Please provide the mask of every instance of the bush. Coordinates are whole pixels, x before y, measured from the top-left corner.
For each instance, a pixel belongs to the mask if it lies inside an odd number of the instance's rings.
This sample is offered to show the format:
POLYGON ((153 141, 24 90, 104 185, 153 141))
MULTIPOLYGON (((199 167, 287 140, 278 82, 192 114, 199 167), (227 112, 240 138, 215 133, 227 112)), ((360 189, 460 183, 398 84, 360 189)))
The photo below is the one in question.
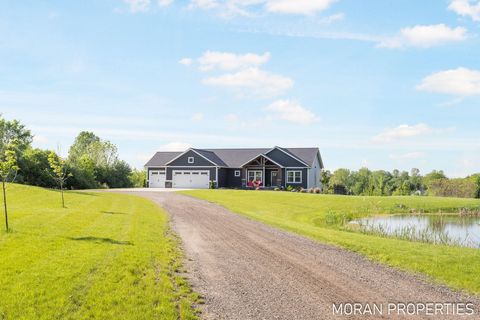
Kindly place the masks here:
POLYGON ((140 170, 134 169, 131 173, 129 178, 131 183, 134 188, 141 188, 146 187, 146 171, 144 170, 140 170))

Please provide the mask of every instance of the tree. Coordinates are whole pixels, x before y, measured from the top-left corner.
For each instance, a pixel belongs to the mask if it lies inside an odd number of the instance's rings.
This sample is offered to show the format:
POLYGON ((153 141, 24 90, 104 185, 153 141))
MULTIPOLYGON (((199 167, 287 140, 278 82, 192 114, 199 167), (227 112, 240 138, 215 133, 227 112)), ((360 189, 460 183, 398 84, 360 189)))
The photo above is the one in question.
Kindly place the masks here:
POLYGON ((342 169, 337 169, 333 174, 330 179, 330 187, 333 189, 334 193, 349 194, 351 193, 353 182, 352 176, 350 170, 341 168, 342 169))
POLYGON ((22 183, 32 185, 48 188, 53 188, 57 186, 57 183, 54 178, 54 174, 49 164, 48 157, 51 151, 38 149, 29 148, 24 151, 18 161, 19 173, 16 180, 18 183, 22 183))
POLYGON ((129 187, 132 185, 130 180, 131 168, 127 163, 119 159, 117 147, 109 141, 102 140, 92 132, 81 132, 77 137, 69 152, 68 163, 71 166, 76 178, 72 182, 73 186, 77 188, 88 188, 107 187, 111 188, 124 187, 129 187))
POLYGON ((64 194, 64 186, 66 181, 71 175, 71 173, 67 173, 66 169, 65 160, 61 159, 56 153, 52 151, 49 155, 48 157, 48 161, 52 170, 54 174, 54 178, 57 182, 60 187, 61 192, 62 206, 64 209, 65 207, 64 194))
POLYGON ((146 187, 146 170, 139 170, 135 169, 131 172, 130 177, 130 179, 132 187, 137 188, 141 188, 146 187))
POLYGON ((8 214, 8 210, 6 192, 6 183, 9 182, 14 181, 17 172, 19 168, 18 168, 17 164, 15 150, 14 152, 15 147, 11 145, 6 147, 4 144, 5 150, 0 156, 0 177, 2 184, 3 198, 4 206, 5 224, 7 233, 9 231, 8 214))
POLYGON ((0 150, 2 151, 2 155, 8 148, 12 148, 16 152, 17 156, 22 152, 28 148, 31 144, 33 137, 30 131, 26 129, 26 127, 17 120, 8 121, 3 118, 0 113, 0 150))

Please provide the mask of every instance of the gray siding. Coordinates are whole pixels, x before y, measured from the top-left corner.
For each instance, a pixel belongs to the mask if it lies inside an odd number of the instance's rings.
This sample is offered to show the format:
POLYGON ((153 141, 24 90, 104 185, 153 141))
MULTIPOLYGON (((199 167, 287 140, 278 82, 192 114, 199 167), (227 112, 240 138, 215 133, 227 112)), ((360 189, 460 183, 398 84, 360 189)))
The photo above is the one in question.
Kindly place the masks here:
POLYGON ((242 179, 243 171, 245 170, 239 169, 227 169, 225 170, 227 185, 227 187, 234 188, 241 188, 242 186, 242 179), (238 171, 236 170, 240 170, 241 174, 241 176, 239 177, 235 177, 235 171, 238 171))
POLYGON ((270 158, 284 167, 304 167, 306 166, 302 163, 298 161, 289 155, 277 149, 275 149, 266 154, 269 158, 270 158))
POLYGON ((173 161, 173 162, 169 163, 168 166, 175 166, 196 167, 200 167, 215 166, 214 164, 191 150, 189 151, 173 161), (188 161, 188 157, 194 157, 194 163, 189 165, 188 161))
POLYGON ((308 185, 307 176, 309 175, 307 174, 308 170, 307 168, 302 168, 304 169, 285 169, 284 182, 285 180, 285 185, 287 188, 289 184, 290 185, 293 187, 301 187, 306 189, 308 185), (286 178, 288 170, 289 171, 302 171, 302 182, 300 183, 287 183, 287 178, 286 178))
POLYGON ((229 169, 223 168, 219 168, 218 171, 217 187, 222 188, 228 187, 227 174, 227 170, 229 169))

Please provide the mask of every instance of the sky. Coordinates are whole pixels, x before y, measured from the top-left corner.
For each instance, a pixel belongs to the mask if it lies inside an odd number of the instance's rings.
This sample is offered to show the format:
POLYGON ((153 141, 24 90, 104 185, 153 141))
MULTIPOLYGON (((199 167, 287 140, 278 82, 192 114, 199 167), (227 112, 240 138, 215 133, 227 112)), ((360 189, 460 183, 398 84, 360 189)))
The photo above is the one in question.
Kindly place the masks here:
POLYGON ((474 0, 198 0, 84 0, 80 1, 0 0, 0 112, 6 119, 19 119, 33 132, 35 147, 59 150, 65 155, 79 131, 89 130, 117 145, 122 158, 138 169, 158 150, 183 150, 187 148, 286 147, 319 147, 326 168, 332 170, 343 167, 355 170, 364 167, 387 170, 419 168, 423 174, 438 168, 453 178, 480 171, 480 0, 474 0))

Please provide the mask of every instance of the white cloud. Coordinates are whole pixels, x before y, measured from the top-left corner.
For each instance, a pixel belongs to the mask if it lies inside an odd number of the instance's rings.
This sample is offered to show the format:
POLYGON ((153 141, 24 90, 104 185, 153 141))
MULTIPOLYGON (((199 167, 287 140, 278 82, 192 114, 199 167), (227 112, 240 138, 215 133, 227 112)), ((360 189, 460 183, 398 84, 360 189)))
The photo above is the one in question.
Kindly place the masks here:
POLYGON ((258 67, 263 64, 269 61, 271 53, 267 52, 262 55, 259 55, 251 53, 243 54, 237 54, 225 52, 207 51, 198 59, 200 66, 200 70, 204 71, 217 70, 234 70, 246 68, 251 67, 258 67))
POLYGON ((270 73, 256 68, 250 68, 234 73, 207 78, 202 81, 203 84, 211 86, 227 87, 239 90, 244 94, 252 94, 256 96, 261 96, 265 97, 278 95, 289 89, 293 86, 294 82, 293 80, 287 77, 270 73))
POLYGON ((160 7, 164 7, 169 6, 172 2, 173 4, 173 0, 158 0, 158 4, 160 7))
POLYGON ((184 58, 180 60, 179 59, 179 63, 183 65, 188 66, 192 64, 193 62, 194 61, 190 58, 184 58))
POLYGON ((190 148, 192 146, 188 143, 184 142, 171 142, 160 146, 159 149, 161 151, 184 151, 190 148))
POLYGON ((266 107, 266 110, 271 111, 275 113, 277 117, 283 120, 298 124, 308 125, 318 121, 318 117, 312 112, 305 108, 296 101, 286 100, 278 100, 266 107))
POLYGON ((260 14, 264 12, 284 14, 290 14, 311 15, 327 9, 332 4, 338 0, 226 0, 222 1, 214 0, 191 0, 188 8, 192 9, 196 8, 205 9, 203 10, 217 9, 222 17, 230 17, 234 15, 249 16, 256 15, 250 11, 251 9, 260 14))
POLYGON ((215 0, 191 0, 190 5, 187 7, 191 9, 198 8, 206 10, 215 8, 219 6, 219 3, 215 0))
POLYGON ((131 12, 133 13, 144 12, 148 11, 148 10, 150 6, 150 0, 124 0, 124 2, 128 5, 131 12))
POLYGON ((391 154, 389 157, 394 160, 413 160, 423 158, 425 157, 425 153, 423 152, 407 152, 409 153, 397 154, 391 154))
POLYGON ((472 20, 476 21, 480 21, 480 0, 474 1, 476 0, 470 1, 472 0, 452 0, 448 8, 449 10, 453 11, 462 16, 467 16, 471 18, 472 20))
POLYGON ((403 124, 395 128, 389 129, 381 133, 374 137, 373 136, 373 141, 378 142, 391 142, 400 139, 405 138, 409 138, 432 133, 436 131, 424 123, 419 124, 410 126, 411 125, 403 124))
POLYGON ((265 6, 266 6, 267 11, 276 13, 293 14, 297 14, 310 15, 323 10, 327 9, 335 0, 268 0, 265 6))
POLYGON ((378 45, 378 47, 389 48, 394 48, 415 47, 426 48, 444 44, 451 42, 456 42, 465 40, 467 37, 467 30, 462 27, 451 28, 443 24, 439 24, 435 25, 418 25, 413 27, 403 28, 398 36, 393 37, 382 40, 378 45))
POLYGON ((200 112, 196 113, 191 116, 191 120, 194 122, 199 122, 203 121, 204 117, 204 114, 200 112))
POLYGON ((460 67, 460 68, 443 71, 431 74, 423 79, 421 83, 417 86, 417 90, 457 95, 461 96, 480 95, 480 71, 467 69, 467 68, 460 67))

